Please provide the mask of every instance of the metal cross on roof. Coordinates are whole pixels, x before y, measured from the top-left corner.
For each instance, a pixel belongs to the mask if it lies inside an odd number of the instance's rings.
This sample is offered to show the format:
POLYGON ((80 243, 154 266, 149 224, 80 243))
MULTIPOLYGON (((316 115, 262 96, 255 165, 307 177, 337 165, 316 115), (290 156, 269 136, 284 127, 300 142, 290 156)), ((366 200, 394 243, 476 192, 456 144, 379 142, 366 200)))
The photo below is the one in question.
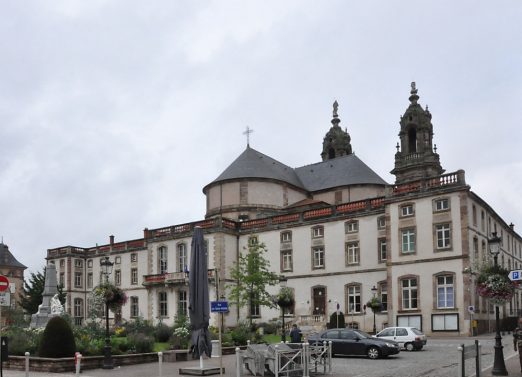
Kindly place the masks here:
POLYGON ((254 132, 254 130, 250 129, 247 125, 246 129, 247 130, 242 133, 247 136, 247 146, 249 146, 249 140, 250 134, 254 132))

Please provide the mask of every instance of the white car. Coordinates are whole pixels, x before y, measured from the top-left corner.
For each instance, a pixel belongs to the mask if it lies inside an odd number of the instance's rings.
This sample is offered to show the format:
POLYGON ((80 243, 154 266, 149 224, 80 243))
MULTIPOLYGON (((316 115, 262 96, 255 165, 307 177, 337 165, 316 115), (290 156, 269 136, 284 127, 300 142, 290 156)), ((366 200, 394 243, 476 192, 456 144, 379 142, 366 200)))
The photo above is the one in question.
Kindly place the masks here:
POLYGON ((393 340, 399 343, 399 345, 409 351, 418 350, 422 349, 427 342, 427 336, 416 328, 412 327, 388 327, 376 334, 375 337, 389 340, 393 340))

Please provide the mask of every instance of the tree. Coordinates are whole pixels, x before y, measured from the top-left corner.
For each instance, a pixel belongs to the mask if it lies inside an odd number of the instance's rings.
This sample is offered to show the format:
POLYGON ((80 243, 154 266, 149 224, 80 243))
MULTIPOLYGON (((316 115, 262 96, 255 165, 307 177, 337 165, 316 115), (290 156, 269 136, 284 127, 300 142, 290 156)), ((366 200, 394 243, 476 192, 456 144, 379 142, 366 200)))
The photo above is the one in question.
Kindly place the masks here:
MULTIPOLYGON (((43 272, 31 273, 29 280, 24 279, 23 290, 23 296, 20 297, 18 304, 24 309, 27 314, 35 314, 38 310, 38 306, 42 303, 44 287, 45 287, 45 269, 44 267, 43 272)), ((63 305, 65 302, 66 295, 63 291, 63 286, 58 285, 58 292, 60 301, 63 305)))
POLYGON ((246 253, 240 253, 238 260, 231 269, 231 277, 235 280, 236 284, 227 287, 230 289, 230 299, 236 302, 240 308, 248 304, 250 312, 249 311, 250 326, 252 322, 251 308, 255 306, 267 306, 272 308, 276 306, 273 297, 267 292, 266 287, 276 285, 279 280, 278 275, 270 271, 270 262, 266 259, 265 254, 267 250, 264 244, 254 243, 250 244, 246 253))

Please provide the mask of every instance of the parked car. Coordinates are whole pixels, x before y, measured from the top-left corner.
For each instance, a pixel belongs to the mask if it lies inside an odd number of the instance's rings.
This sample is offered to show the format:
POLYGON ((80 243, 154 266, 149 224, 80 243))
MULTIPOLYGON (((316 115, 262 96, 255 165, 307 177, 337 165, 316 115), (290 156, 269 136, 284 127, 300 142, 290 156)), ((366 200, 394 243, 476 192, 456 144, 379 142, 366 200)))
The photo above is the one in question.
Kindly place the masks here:
POLYGON ((427 336, 416 328, 412 327, 388 327, 376 334, 376 337, 380 339, 392 340, 398 342, 401 347, 409 351, 418 350, 422 349, 427 342, 427 336))
POLYGON ((341 328, 326 330, 316 334, 311 334, 308 338, 308 342, 312 345, 332 341, 332 355, 365 355, 371 359, 376 359, 380 357, 385 357, 396 354, 400 352, 399 344, 397 342, 383 339, 375 338, 360 330, 341 328))

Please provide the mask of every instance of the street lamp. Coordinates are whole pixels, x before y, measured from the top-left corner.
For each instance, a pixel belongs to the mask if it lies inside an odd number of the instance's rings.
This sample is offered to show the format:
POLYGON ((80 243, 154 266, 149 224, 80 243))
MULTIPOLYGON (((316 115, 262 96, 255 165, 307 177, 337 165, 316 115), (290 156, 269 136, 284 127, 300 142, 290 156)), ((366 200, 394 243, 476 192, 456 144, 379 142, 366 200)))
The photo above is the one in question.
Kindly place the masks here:
MULTIPOLYGON (((373 312, 373 333, 375 336, 376 332, 376 318, 375 316, 376 310, 372 310, 373 312)), ((374 285, 371 289, 373 297, 375 298, 378 290, 374 285)))
MULTIPOLYGON (((114 367, 113 361, 111 353, 111 344, 109 332, 109 305, 107 299, 105 301, 106 329, 106 334, 104 352, 104 359, 102 367, 104 369, 113 369, 114 367)), ((112 272, 113 265, 114 263, 110 261, 108 255, 104 258, 100 259, 100 263, 101 271, 105 276, 105 282, 108 283, 109 276, 112 272)))
MULTIPOLYGON (((286 342, 285 327, 285 306, 283 305, 279 305, 281 306, 282 316, 282 334, 281 338, 282 342, 286 342)), ((287 278, 283 275, 282 274, 279 278, 279 281, 281 289, 286 288, 287 284, 287 278)))
MULTIPOLYGON (((496 327, 495 346, 494 363, 492 371, 492 375, 497 375, 504 376, 508 375, 504 360, 503 349, 500 332, 499 310, 499 306, 495 304, 495 321, 496 327)), ((498 266, 498 257, 500 250, 501 238, 497 236, 496 232, 492 232, 492 238, 488 240, 490 254, 494 257, 494 267, 498 266)))

